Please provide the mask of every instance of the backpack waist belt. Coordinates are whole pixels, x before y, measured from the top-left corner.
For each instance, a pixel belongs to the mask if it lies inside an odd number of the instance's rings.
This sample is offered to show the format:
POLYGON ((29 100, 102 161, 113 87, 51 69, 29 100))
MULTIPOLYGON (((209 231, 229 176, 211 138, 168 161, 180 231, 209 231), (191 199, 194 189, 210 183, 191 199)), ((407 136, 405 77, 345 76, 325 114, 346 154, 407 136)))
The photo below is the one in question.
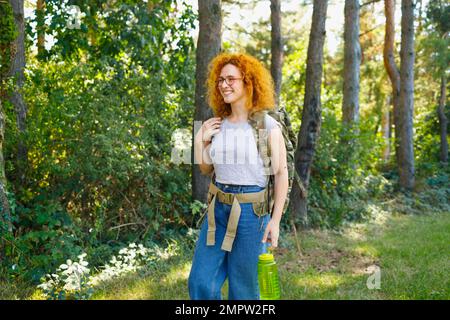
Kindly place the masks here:
POLYGON ((225 236, 222 244, 221 249, 230 252, 234 241, 241 212, 240 203, 264 203, 267 199, 267 188, 258 192, 248 193, 228 193, 221 191, 215 184, 210 183, 208 194, 208 210, 207 215, 208 221, 207 242, 207 246, 211 246, 215 245, 215 233, 216 229, 214 212, 216 199, 225 204, 232 205, 225 236))

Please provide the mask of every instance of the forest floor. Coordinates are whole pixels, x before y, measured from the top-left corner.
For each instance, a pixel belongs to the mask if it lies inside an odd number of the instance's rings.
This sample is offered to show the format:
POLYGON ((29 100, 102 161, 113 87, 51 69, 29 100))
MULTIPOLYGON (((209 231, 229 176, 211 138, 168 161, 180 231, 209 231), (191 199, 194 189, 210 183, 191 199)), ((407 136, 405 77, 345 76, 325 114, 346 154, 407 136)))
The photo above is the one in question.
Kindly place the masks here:
MULTIPOLYGON (((450 299, 450 278, 448 274, 450 267, 450 212, 426 214, 400 214, 382 212, 363 223, 349 223, 339 231, 321 230, 299 230, 297 237, 290 233, 282 234, 279 247, 274 252, 279 269, 281 282, 282 298, 287 300, 314 299, 450 299)), ((189 299, 187 285, 193 250, 191 246, 178 250, 162 262, 149 268, 121 276, 96 286, 91 299, 165 299, 170 300, 189 299)), ((0 297, 4 299, 46 299, 40 291, 29 287, 23 288, 18 285, 8 287, 1 285, 0 297)), ((222 290, 225 300, 227 296, 227 283, 222 290)))
MULTIPOLYGON (((410 215, 399 214, 391 215, 382 214, 365 223, 351 224, 339 232, 319 230, 298 231, 297 241, 293 234, 285 234, 280 248, 275 250, 276 261, 279 267, 283 299, 450 299, 450 279, 448 275, 450 268, 450 212, 438 214, 410 215)), ((186 253, 168 264, 167 269, 152 273, 144 277, 128 276, 110 283, 97 290, 93 299, 188 299, 187 280, 191 264, 190 254, 186 253)), ((227 284, 223 289, 223 297, 227 297, 227 284)))

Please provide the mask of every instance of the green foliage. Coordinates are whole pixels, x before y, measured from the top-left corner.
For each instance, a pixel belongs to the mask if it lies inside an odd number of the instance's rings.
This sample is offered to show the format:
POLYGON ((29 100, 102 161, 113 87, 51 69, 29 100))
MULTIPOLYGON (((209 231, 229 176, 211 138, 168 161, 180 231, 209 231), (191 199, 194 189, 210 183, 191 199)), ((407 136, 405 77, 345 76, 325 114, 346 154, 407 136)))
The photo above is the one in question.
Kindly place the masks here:
POLYGON ((78 256, 79 262, 72 262, 72 260, 67 260, 65 264, 60 265, 56 271, 56 273, 48 274, 42 279, 42 283, 38 286, 49 300, 88 300, 92 295, 93 289, 88 282, 89 268, 87 268, 88 262, 83 259, 87 255, 84 253, 78 256))
POLYGON ((0 1, 0 31, 1 29, 0 38, 0 78, 9 70, 11 58, 12 50, 12 44, 18 34, 16 29, 12 7, 8 1, 0 1))
MULTIPOLYGON (((5 104, 7 126, 4 149, 6 164, 6 174, 14 192, 15 220, 15 232, 7 247, 6 275, 12 278, 22 277, 36 281, 68 259, 73 259, 84 250, 92 257, 92 266, 100 265, 122 243, 138 239, 161 240, 165 229, 177 229, 192 225, 194 217, 191 212, 190 171, 189 166, 178 166, 171 162, 171 136, 175 129, 190 126, 193 113, 195 62, 191 32, 196 17, 189 5, 183 5, 182 10, 177 10, 172 1, 157 2, 150 11, 147 3, 139 1, 118 1, 109 6, 87 1, 76 2, 84 15, 80 29, 67 28, 68 10, 58 1, 47 1, 46 15, 51 21, 46 32, 54 34, 56 43, 40 60, 28 51, 26 80, 24 94, 28 110, 26 135, 22 137, 28 147, 28 166, 24 183, 15 179, 20 175, 14 164, 19 135, 15 121, 15 111, 10 103, 5 104)), ((36 37, 32 28, 27 28, 30 38, 36 37)))
POLYGON ((59 203, 46 201, 41 198, 34 204, 29 204, 30 207, 26 208, 16 202, 15 198, 11 198, 10 203, 12 210, 12 215, 15 228, 14 232, 14 236, 2 235, 3 240, 6 240, 6 247, 4 259, 6 263, 2 264, 2 275, 10 278, 19 279, 30 279, 37 282, 45 273, 50 271, 69 257, 73 257, 77 255, 81 252, 81 236, 80 231, 73 223, 72 219, 67 213, 63 211, 59 203))
POLYGON ((377 173, 376 167, 379 160, 377 155, 381 153, 381 138, 374 139, 373 134, 368 130, 369 124, 364 122, 359 126, 360 134, 351 134, 344 129, 332 112, 327 112, 328 107, 325 101, 324 108, 324 115, 321 130, 321 136, 319 140, 311 174, 310 196, 309 201, 311 208, 309 218, 312 226, 337 228, 345 221, 358 220, 370 216, 366 202, 382 195, 392 189, 391 183, 377 173), (347 145, 341 141, 344 136, 352 142, 347 145))
POLYGON ((434 1, 430 1, 426 10, 427 22, 434 25, 435 29, 441 34, 449 33, 450 29, 450 5, 448 2, 440 0, 436 0, 434 1))
MULTIPOLYGON (((431 101, 428 106, 430 110, 421 114, 416 126, 416 134, 414 138, 414 149, 416 154, 417 166, 425 168, 424 163, 434 167, 439 170, 438 164, 440 151, 440 130, 436 108, 437 108, 436 104, 431 101)), ((444 108, 444 112, 447 118, 450 119, 450 108, 444 108)), ((425 175, 431 173, 428 169, 420 175, 425 175)), ((438 171, 436 169, 434 173, 438 171)))

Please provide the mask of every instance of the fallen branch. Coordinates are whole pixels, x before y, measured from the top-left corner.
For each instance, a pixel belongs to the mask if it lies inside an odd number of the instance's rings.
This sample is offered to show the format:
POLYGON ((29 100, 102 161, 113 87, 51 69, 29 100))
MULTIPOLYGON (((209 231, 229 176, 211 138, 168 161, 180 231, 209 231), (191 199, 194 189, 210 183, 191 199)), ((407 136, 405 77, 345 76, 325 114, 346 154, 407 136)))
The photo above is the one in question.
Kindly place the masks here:
POLYGON ((116 229, 118 229, 126 226, 135 225, 141 225, 145 227, 145 224, 143 223, 137 222, 139 223, 128 223, 116 226, 110 228, 109 231, 116 229))

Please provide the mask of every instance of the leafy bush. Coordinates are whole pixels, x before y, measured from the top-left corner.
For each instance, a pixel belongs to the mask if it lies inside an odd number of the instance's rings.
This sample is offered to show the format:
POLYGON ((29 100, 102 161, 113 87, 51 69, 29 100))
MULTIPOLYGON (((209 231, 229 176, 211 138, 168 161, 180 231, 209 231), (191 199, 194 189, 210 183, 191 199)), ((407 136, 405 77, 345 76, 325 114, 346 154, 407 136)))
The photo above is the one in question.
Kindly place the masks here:
MULTIPOLYGON (((32 51, 27 52, 26 80, 23 93, 27 107, 27 132, 23 135, 18 132, 14 107, 8 102, 3 103, 6 124, 4 149, 7 178, 14 197, 15 212, 13 216, 14 234, 9 237, 6 246, 6 259, 1 262, 2 273, 14 278, 22 277, 36 281, 69 258, 73 259, 84 251, 91 255, 94 265, 101 264, 118 245, 135 240, 158 240, 166 229, 177 229, 192 225, 190 181, 190 167, 176 165, 170 162, 172 132, 178 128, 189 128, 193 114, 193 105, 195 66, 194 43, 191 33, 196 17, 191 7, 185 4, 178 11, 175 1, 163 1, 152 7, 145 1, 115 1, 114 6, 81 0, 78 4, 82 12, 87 14, 79 29, 66 28, 68 13, 61 1, 47 1, 46 14, 50 22, 47 32, 53 34, 57 40, 50 50, 37 58, 32 51), (15 156, 19 141, 25 141, 28 151, 28 166, 25 173, 17 171, 15 156), (24 174, 26 181, 16 179, 24 174)), ((30 49, 35 30, 27 27, 26 47, 30 49)))
POLYGON ((63 211, 59 203, 46 201, 34 204, 30 204, 31 208, 25 208, 21 205, 17 204, 14 198, 11 198, 10 203, 13 209, 14 227, 14 235, 7 239, 5 254, 2 265, 3 270, 2 275, 11 278, 30 279, 37 282, 43 275, 53 269, 64 261, 68 257, 74 258, 81 253, 82 237, 79 229, 74 225, 72 220, 68 214, 63 211))
POLYGON ((342 127, 342 123, 336 118, 335 113, 330 111, 335 108, 338 101, 333 97, 324 100, 323 121, 321 128, 321 134, 311 170, 310 190, 308 202, 310 207, 309 216, 309 222, 311 227, 327 227, 331 228, 338 227, 345 221, 359 220, 368 216, 367 202, 382 196, 393 188, 392 183, 377 172, 377 167, 380 162, 379 156, 382 144, 380 137, 375 136, 370 132, 371 124, 369 120, 362 122, 359 127, 359 133, 352 133, 342 127), (342 141, 351 141, 346 143, 342 141))
POLYGON ((74 300, 89 299, 93 293, 93 289, 88 283, 89 268, 87 268, 88 262, 83 259, 87 255, 84 253, 78 256, 79 262, 73 262, 69 259, 65 264, 60 265, 55 274, 47 274, 43 281, 43 283, 38 286, 49 299, 54 300, 74 300))
POLYGON ((98 287, 130 273, 141 273, 144 275, 156 268, 160 268, 164 261, 170 258, 181 254, 185 248, 191 246, 197 234, 189 228, 186 238, 181 239, 180 237, 169 240, 166 247, 162 247, 154 243, 147 247, 142 244, 131 243, 127 246, 120 249, 116 255, 112 256, 107 263, 92 270, 87 267, 89 263, 84 259, 88 255, 84 253, 78 256, 78 262, 74 262, 69 259, 58 267, 55 272, 42 277, 41 282, 37 287, 48 299, 57 300, 75 299, 79 300, 84 299, 89 299, 98 287))

